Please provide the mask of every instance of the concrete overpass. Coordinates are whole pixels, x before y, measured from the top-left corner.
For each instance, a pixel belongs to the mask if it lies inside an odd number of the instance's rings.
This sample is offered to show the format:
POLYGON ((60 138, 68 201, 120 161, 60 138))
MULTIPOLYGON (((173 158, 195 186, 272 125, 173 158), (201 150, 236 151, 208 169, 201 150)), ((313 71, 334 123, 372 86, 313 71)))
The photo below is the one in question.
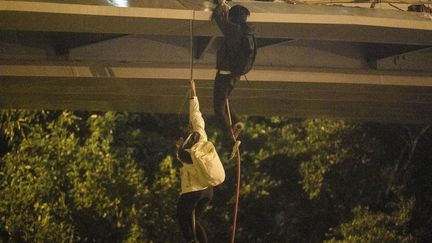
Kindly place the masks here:
MULTIPOLYGON (((184 102, 190 76, 190 30, 192 25, 194 48, 194 76, 205 114, 211 113, 215 55, 220 34, 214 23, 209 20, 211 13, 206 2, 201 0, 139 0, 134 1, 94 0, 90 1, 74 0, 65 4, 58 0, 15 1, 0 1, 0 108, 96 110, 106 110, 177 113, 184 102)), ((252 13, 249 19, 255 26, 259 49, 256 66, 247 76, 248 82, 241 82, 233 93, 233 103, 242 114, 257 115, 282 115, 290 117, 320 117, 393 122, 432 123, 432 17, 428 14, 380 8, 367 8, 339 6, 256 2, 241 1, 252 13)))

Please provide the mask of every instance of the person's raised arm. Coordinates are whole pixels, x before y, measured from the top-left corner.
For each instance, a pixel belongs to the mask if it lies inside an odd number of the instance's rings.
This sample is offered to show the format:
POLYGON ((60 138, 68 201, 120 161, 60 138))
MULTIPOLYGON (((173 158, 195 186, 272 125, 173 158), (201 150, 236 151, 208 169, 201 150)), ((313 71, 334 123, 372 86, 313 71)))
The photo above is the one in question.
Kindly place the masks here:
POLYGON ((189 121, 192 127, 192 130, 200 133, 203 138, 203 139, 207 140, 207 137, 205 131, 205 123, 201 113, 200 110, 198 98, 196 95, 195 84, 194 80, 191 80, 190 83, 191 88, 189 106, 189 121))
POLYGON ((214 10, 212 19, 214 19, 222 33, 228 42, 236 41, 240 36, 239 34, 240 32, 240 27, 238 24, 234 23, 230 20, 228 16, 230 7, 224 2, 226 1, 219 1, 218 5, 214 10))

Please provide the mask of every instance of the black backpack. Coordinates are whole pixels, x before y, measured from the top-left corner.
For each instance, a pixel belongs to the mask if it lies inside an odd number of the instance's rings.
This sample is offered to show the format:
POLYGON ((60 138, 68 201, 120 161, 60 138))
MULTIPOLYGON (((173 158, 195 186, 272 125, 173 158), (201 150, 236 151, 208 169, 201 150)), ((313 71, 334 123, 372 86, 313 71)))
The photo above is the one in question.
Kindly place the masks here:
MULTIPOLYGON (((231 53, 227 54, 232 57, 232 61, 230 71, 235 75, 244 75, 249 72, 252 68, 254 63, 257 52, 257 47, 255 37, 253 34, 245 34, 241 37, 240 47, 234 50, 233 51, 231 47, 231 53)), ((229 50, 229 48, 226 49, 229 50)))

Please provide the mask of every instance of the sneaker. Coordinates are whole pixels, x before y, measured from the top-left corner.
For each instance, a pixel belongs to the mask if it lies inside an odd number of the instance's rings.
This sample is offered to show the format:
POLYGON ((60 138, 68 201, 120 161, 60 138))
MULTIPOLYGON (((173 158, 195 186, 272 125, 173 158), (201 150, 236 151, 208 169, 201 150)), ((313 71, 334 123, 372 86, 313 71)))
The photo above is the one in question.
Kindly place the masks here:
POLYGON ((236 140, 237 138, 241 132, 243 129, 244 131, 245 126, 244 123, 240 122, 238 122, 235 124, 234 125, 232 129, 233 131, 233 135, 236 140))
POLYGON ((241 143, 241 141, 239 140, 237 140, 234 145, 230 156, 229 160, 232 160, 236 155, 238 150, 241 143))

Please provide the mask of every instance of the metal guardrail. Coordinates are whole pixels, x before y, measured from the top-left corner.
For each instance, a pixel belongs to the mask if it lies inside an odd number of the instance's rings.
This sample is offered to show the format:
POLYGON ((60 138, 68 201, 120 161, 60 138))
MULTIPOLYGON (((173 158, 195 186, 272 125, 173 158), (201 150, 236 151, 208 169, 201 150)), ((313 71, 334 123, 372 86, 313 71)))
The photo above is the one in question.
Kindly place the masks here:
MULTIPOLYGON (((391 7, 403 11, 427 12, 431 13, 432 9, 429 5, 432 4, 432 0, 270 0, 267 2, 285 2, 291 4, 299 4, 312 5, 316 4, 325 5, 348 5, 353 6, 364 7, 365 4, 370 4, 369 8, 374 8, 378 4, 387 4, 391 7), (408 9, 401 9, 402 6, 408 9), (409 7, 413 8, 410 11, 409 7)), ((261 1, 259 0, 250 0, 253 1, 261 1)))
POLYGON ((307 4, 339 4, 348 3, 352 4, 359 3, 383 3, 402 4, 411 4, 409 5, 416 4, 432 4, 432 0, 372 0, 374 1, 366 0, 283 0, 278 2, 298 3, 307 4))

